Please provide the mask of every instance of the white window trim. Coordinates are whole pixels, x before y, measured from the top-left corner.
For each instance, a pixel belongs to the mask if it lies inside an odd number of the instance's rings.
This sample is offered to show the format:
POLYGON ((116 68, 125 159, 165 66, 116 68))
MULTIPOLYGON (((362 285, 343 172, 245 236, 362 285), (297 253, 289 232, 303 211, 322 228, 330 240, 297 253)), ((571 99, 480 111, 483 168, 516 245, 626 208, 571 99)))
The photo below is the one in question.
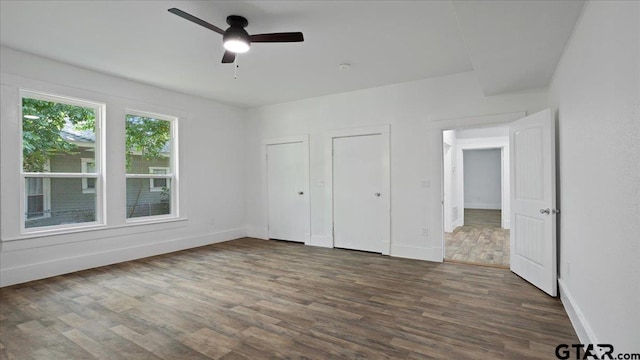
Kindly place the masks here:
MULTIPOLYGON (((160 175, 167 176, 165 177, 161 177, 161 179, 171 179, 170 174, 170 168, 168 167, 149 167, 149 174, 160 175), (154 171, 157 170, 165 170, 165 174, 155 174, 154 171)), ((149 184, 151 193, 152 192, 162 192, 164 188, 165 187, 161 187, 155 186, 155 179, 158 179, 156 178, 150 178, 149 180, 150 184, 149 184)))
POLYGON ((125 174, 125 179, 136 178, 145 178, 149 179, 160 178, 165 178, 170 180, 170 213, 165 215, 156 215, 130 218, 126 218, 126 224, 156 223, 166 221, 172 221, 180 218, 179 197, 179 155, 178 151, 179 147, 178 122, 179 118, 174 116, 136 110, 130 109, 126 109, 125 114, 125 122, 126 120, 126 115, 132 115, 151 118, 168 121, 170 122, 170 139, 171 143, 170 152, 170 166, 167 168, 172 171, 167 174, 125 174))
MULTIPOLYGON (((82 181, 82 193, 85 194, 91 194, 95 193, 96 189, 95 188, 95 183, 93 188, 89 188, 88 185, 88 178, 83 176, 82 181)), ((84 173, 88 173, 88 169, 87 164, 90 163, 94 163, 94 168, 95 166, 96 160, 93 158, 81 158, 81 172, 84 173)))
MULTIPOLYGON (((104 225, 104 207, 105 200, 102 192, 103 154, 102 150, 104 135, 105 104, 87 100, 43 93, 27 90, 20 90, 18 109, 19 137, 19 148, 22 149, 22 125, 23 121, 22 106, 22 98, 28 98, 61 103, 95 109, 95 156, 96 174, 74 173, 42 172, 25 172, 23 166, 22 150, 20 154, 19 168, 21 183, 20 190, 23 200, 20 204, 19 211, 23 220, 20 225, 20 234, 27 235, 33 233, 46 233, 50 231, 69 230, 95 225, 104 225), (30 221, 51 216, 50 178, 82 178, 88 176, 96 176, 96 200, 95 221, 70 224, 65 224, 27 228, 26 224, 30 221), (25 179, 31 177, 38 177, 43 178, 43 191, 46 184, 48 192, 48 199, 45 195, 45 209, 48 216, 26 219, 26 192, 25 179)), ((50 169, 45 166, 46 171, 50 169)))

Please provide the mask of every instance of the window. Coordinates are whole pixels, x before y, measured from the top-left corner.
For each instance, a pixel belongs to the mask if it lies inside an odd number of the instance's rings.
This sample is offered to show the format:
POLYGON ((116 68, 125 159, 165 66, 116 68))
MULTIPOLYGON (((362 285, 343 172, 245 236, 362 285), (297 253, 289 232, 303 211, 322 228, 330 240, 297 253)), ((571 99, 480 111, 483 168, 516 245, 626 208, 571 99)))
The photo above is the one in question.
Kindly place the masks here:
POLYGON ((22 229, 27 232, 40 229, 73 227, 88 223, 101 223, 101 210, 102 199, 95 190, 101 186, 100 156, 101 152, 100 129, 104 105, 81 100, 30 92, 22 90, 21 126, 22 170, 20 174, 23 186, 21 190, 24 200, 20 207, 24 217, 22 229))
POLYGON ((126 201, 127 205, 126 214, 127 219, 138 218, 151 219, 177 216, 176 198, 177 190, 176 161, 177 157, 176 136, 176 118, 148 113, 129 111, 125 117, 126 141, 126 201))
POLYGON ((38 178, 25 178, 25 217, 27 221, 48 217, 50 217, 50 179, 38 178))
MULTIPOLYGON (((93 174, 96 172, 95 159, 89 158, 81 158, 81 173, 89 173, 93 174)), ((85 194, 95 193, 95 178, 87 177, 82 177, 82 192, 85 194)))
MULTIPOLYGON (((150 191, 155 192, 163 191, 167 186, 167 178, 150 178, 150 191)), ((168 174, 170 169, 166 167, 149 167, 149 174, 168 174)))

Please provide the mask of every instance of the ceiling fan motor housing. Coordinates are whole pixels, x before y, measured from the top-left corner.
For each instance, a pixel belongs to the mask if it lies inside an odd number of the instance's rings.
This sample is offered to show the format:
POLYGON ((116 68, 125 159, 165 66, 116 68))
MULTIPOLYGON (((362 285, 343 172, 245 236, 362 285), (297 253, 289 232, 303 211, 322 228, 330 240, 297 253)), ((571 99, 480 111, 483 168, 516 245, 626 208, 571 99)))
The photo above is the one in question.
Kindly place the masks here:
POLYGON ((247 19, 241 16, 233 15, 227 17, 227 22, 230 26, 223 35, 223 43, 234 40, 242 42, 248 45, 251 43, 249 35, 244 28, 248 25, 247 19))
POLYGON ((232 40, 237 40, 243 42, 247 44, 250 44, 250 38, 248 33, 242 28, 234 27, 229 27, 225 32, 223 36, 223 42, 226 42, 232 40))
POLYGON ((249 21, 245 18, 241 16, 235 15, 229 15, 226 20, 227 24, 231 26, 232 27, 237 26, 243 28, 247 26, 249 21))

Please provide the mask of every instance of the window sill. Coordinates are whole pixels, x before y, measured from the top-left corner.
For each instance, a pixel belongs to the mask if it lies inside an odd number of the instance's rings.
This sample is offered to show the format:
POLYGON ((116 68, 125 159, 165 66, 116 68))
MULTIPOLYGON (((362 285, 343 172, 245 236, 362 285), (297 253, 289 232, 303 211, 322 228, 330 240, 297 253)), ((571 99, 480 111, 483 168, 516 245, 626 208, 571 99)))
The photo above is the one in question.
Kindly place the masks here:
POLYGON ((8 251, 43 246, 47 246, 75 242, 95 240, 104 238, 148 232, 160 231, 187 226, 188 218, 164 218, 148 219, 116 225, 93 224, 63 229, 51 229, 26 232, 13 237, 6 237, 1 240, 3 251, 8 251))
POLYGON ((171 216, 158 215, 160 216, 149 216, 134 218, 130 218, 126 220, 126 224, 121 226, 127 227, 128 226, 155 224, 185 220, 187 219, 171 216))

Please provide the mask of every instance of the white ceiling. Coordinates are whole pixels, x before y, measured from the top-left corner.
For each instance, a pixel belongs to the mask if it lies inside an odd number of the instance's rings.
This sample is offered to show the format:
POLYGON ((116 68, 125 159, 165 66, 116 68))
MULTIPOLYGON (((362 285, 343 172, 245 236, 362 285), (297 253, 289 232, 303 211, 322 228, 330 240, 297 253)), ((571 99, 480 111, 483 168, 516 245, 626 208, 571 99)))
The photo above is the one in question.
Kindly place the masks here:
POLYGON ((205 97, 240 106, 256 106, 470 71, 474 71, 486 95, 546 87, 583 6, 581 1, 258 1, 4 1, 0 2, 0 43, 5 46, 165 88, 205 97), (234 80, 234 65, 220 63, 223 50, 221 36, 167 12, 170 7, 177 7, 224 29, 226 15, 243 15, 249 20, 248 33, 302 31, 306 39, 303 43, 277 44, 253 44, 250 52, 239 57, 238 79, 234 80), (339 63, 351 63, 351 68, 345 72, 338 69, 339 63))

